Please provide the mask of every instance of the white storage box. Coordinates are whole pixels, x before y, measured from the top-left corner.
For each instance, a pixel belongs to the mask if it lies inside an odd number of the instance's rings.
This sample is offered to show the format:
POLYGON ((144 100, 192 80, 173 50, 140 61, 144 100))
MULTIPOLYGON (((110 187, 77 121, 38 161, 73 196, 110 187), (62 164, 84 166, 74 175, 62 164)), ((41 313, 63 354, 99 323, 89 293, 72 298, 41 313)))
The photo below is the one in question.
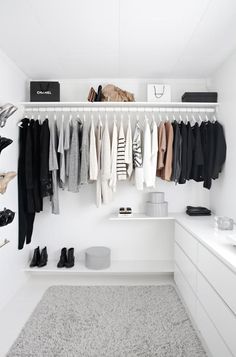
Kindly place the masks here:
POLYGON ((111 252, 109 248, 100 246, 101 247, 92 247, 88 248, 85 252, 85 266, 89 269, 98 270, 102 269, 106 269, 110 267, 111 259, 111 252))
POLYGON ((168 202, 157 203, 153 203, 149 201, 146 204, 146 213, 148 216, 155 217, 164 217, 168 216, 168 202))
POLYGON ((164 192, 150 192, 149 195, 149 201, 152 203, 163 203, 165 199, 165 197, 164 192))

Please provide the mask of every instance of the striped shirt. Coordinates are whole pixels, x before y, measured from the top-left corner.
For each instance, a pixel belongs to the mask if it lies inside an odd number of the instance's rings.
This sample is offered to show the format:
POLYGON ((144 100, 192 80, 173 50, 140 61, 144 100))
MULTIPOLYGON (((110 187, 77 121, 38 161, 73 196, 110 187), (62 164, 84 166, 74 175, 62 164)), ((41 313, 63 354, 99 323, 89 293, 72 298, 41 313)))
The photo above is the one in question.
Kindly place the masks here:
POLYGON ((127 178, 127 167, 125 161, 125 149, 126 143, 123 126, 123 121, 121 121, 120 126, 118 138, 117 153, 117 165, 116 163, 117 179, 120 180, 126 180, 127 178))
POLYGON ((139 168, 143 166, 142 146, 141 136, 141 132, 140 127, 138 121, 135 128, 135 130, 133 140, 133 162, 134 168, 138 167, 139 168))

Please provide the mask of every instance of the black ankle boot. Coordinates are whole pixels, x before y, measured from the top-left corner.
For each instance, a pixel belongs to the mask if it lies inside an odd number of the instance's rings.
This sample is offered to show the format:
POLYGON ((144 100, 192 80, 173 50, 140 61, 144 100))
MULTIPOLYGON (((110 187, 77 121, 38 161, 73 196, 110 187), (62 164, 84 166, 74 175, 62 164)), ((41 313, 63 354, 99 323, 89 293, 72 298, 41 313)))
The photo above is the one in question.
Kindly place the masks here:
POLYGON ((38 267, 42 267, 47 265, 48 258, 47 249, 46 247, 42 249, 39 262, 38 265, 38 267))
POLYGON ((33 267, 38 266, 40 258, 40 251, 38 246, 34 251, 33 257, 30 264, 30 267, 33 267))
POLYGON ((68 253, 67 262, 65 264, 66 267, 69 268, 73 267, 74 265, 74 259, 75 261, 74 254, 74 248, 70 248, 69 250, 68 248, 68 253))
POLYGON ((65 267, 65 266, 67 262, 67 250, 65 247, 61 249, 61 252, 60 259, 57 265, 58 268, 62 268, 65 267))

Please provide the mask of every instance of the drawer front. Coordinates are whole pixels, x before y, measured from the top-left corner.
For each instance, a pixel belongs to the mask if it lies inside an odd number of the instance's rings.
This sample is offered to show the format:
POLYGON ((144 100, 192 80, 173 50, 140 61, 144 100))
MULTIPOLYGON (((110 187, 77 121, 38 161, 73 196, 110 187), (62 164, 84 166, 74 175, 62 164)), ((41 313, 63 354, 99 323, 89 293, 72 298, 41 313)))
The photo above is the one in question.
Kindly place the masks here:
POLYGON ((195 267, 188 257, 187 257, 183 251, 178 245, 179 244, 175 243, 175 261, 178 266, 181 270, 185 278, 190 285, 194 292, 196 293, 197 285, 197 271, 195 267))
POLYGON ((199 272, 197 277, 198 281, 198 297, 207 312, 208 315, 225 342, 228 347, 231 351, 234 356, 236 356, 236 317, 219 296, 213 289, 202 275, 199 272))
POLYGON ((204 247, 199 243, 199 251, 198 268, 203 274, 210 283, 224 300, 228 306, 232 309, 232 310, 236 315, 236 275, 217 258, 204 247))
POLYGON ((187 282, 184 277, 184 276, 178 266, 175 263, 174 279, 180 293, 191 315, 194 321, 195 319, 196 321, 196 301, 197 299, 195 295, 187 282))
POLYGON ((197 264, 198 247, 198 243, 196 239, 189 233, 177 223, 175 223, 175 240, 184 251, 187 254, 194 264, 197 264))
POLYGON ((215 327, 207 315, 200 302, 198 301, 197 300, 196 307, 196 316, 197 314, 196 320, 197 326, 212 356, 213 357, 233 357, 223 340, 217 331, 215 327))

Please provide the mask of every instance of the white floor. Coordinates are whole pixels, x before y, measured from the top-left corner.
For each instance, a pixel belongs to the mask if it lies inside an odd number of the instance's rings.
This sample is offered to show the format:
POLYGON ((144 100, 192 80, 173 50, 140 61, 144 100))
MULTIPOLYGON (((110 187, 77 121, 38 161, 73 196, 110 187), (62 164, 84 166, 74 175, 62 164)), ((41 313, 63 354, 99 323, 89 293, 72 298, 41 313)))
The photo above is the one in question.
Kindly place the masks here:
POLYGON ((47 288, 53 285, 149 285, 174 284, 172 275, 137 275, 131 276, 127 275, 123 276, 116 275, 103 277, 95 276, 88 276, 80 277, 64 275, 48 275, 50 276, 41 275, 29 277, 29 279, 25 285, 20 289, 12 300, 6 305, 4 309, 0 311, 0 357, 5 357, 12 344, 19 334, 23 326, 42 297, 47 288))

